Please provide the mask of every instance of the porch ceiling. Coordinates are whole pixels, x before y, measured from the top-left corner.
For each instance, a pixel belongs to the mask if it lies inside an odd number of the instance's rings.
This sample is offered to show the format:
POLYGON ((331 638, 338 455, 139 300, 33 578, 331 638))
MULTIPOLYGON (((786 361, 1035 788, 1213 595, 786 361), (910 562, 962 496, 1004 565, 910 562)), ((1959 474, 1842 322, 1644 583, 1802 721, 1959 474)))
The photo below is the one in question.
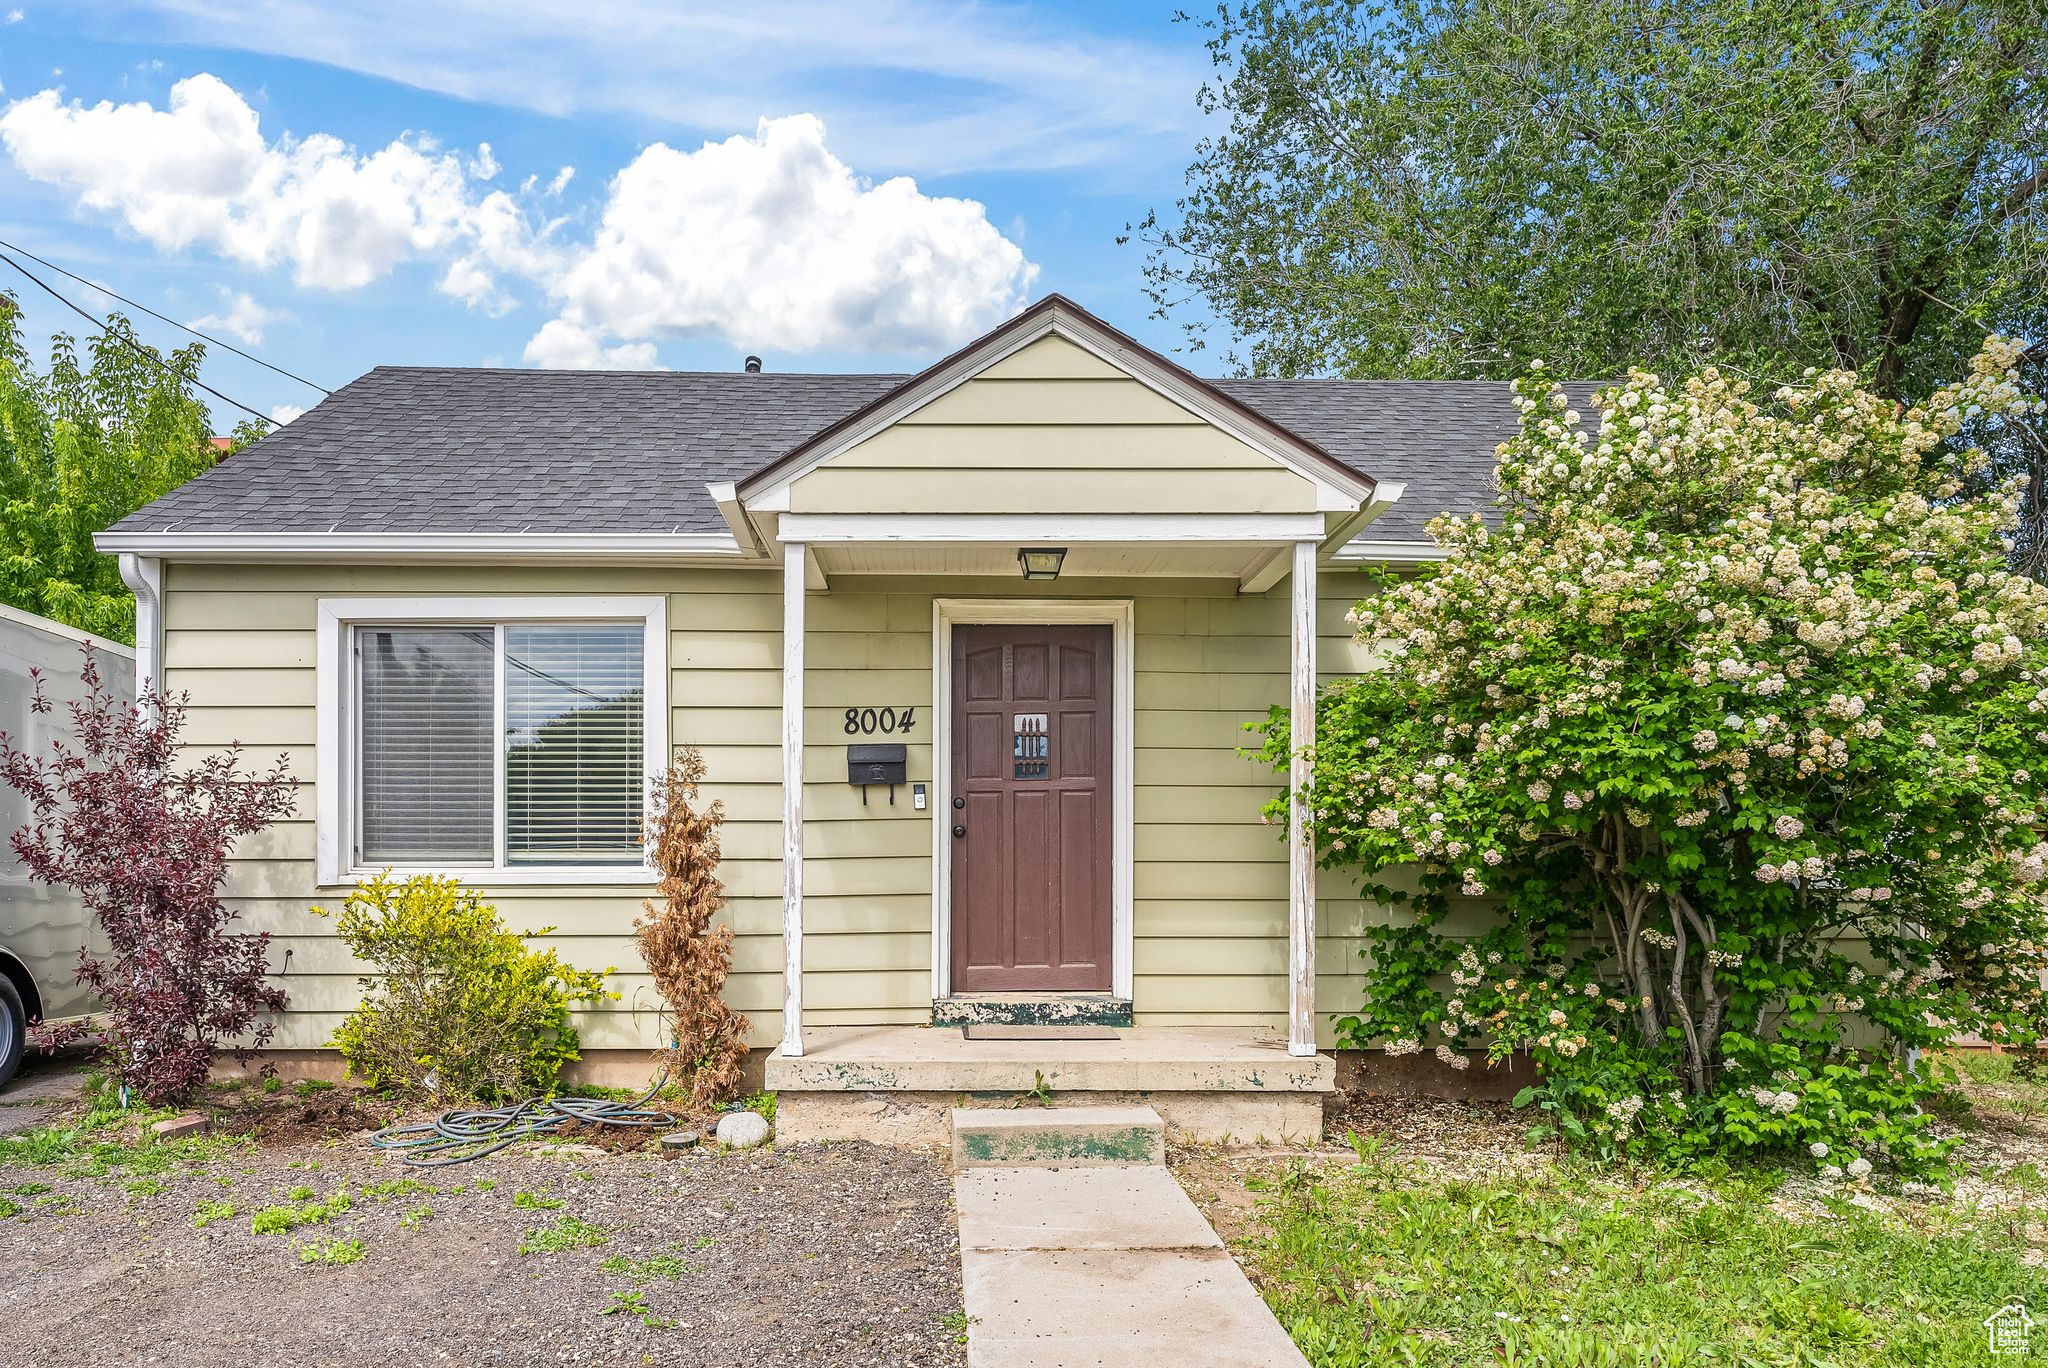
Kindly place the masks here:
MULTIPOLYGON (((1060 579, 1145 576, 1240 579, 1259 568, 1276 550, 1270 543, 1075 543, 1068 544, 1060 579)), ((819 566, 826 575, 914 575, 1018 577, 1018 543, 896 543, 815 544, 814 551, 819 566)))

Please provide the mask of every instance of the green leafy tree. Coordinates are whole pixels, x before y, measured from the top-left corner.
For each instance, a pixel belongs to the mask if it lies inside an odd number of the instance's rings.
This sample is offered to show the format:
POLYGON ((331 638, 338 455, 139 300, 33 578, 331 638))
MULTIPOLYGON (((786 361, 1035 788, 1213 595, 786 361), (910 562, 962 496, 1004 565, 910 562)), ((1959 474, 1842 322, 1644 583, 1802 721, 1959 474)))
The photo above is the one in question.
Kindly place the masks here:
MULTIPOLYGON (((1835 1165, 1936 1160, 1909 1054, 1972 1032, 2026 1047, 2042 1039, 2048 954, 2043 779, 2048 773, 2048 589, 2003 565, 2021 494, 2017 477, 1973 498, 1986 456, 1957 435, 2042 411, 2019 390, 2016 344, 1992 342, 1961 381, 1906 410, 1833 371, 1755 401, 1746 383, 1709 370, 1675 387, 1644 371, 1601 395, 1591 423, 1539 380, 1517 383, 1521 428, 1498 458, 1505 522, 1440 518, 1431 528, 1447 559, 1357 605, 1358 635, 1384 647, 1381 668, 1330 689, 1319 708, 1311 813, 1325 865, 1357 871, 1367 895, 1407 913, 1367 933, 1364 1010, 1338 1021, 1342 1044, 1428 1049, 1457 1066, 1466 1046, 1533 1053, 1545 1083, 1531 1092, 1567 1131, 1611 1149, 1803 1148, 1835 1165), (1495 915, 1483 931, 1453 914, 1474 899, 1495 915)), ((1268 724, 1270 758, 1286 765, 1285 713, 1268 724)))
MULTIPOLYGON (((1683 374, 1708 364, 1773 385, 1808 366, 1854 370, 1884 397, 1920 394, 1961 373, 1987 334, 2048 338, 2048 0, 1413 0, 1257 0, 1222 8, 1206 26, 1217 74, 1201 101, 1224 128, 1199 146, 1177 214, 1145 220, 1151 290, 1162 314, 1197 305, 1245 342, 1242 364, 1257 374, 1512 379, 1540 356, 1559 374, 1611 379, 1633 364, 1683 374)), ((1986 446, 1997 464, 2035 474, 2018 551, 2035 574, 2048 570, 2048 447, 2013 430, 1986 446)), ((2028 383, 2041 387, 2048 351, 2038 351, 2028 383)))
MULTIPOLYGON (((162 356, 135 338, 125 318, 110 316, 109 331, 88 342, 83 359, 73 337, 57 335, 47 371, 35 370, 22 339, 19 307, 11 296, 0 293, 0 602, 116 640, 132 642, 135 606, 114 558, 93 549, 92 535, 210 467, 220 455, 211 444, 207 411, 194 387, 205 350, 199 343, 162 356)), ((262 434, 253 421, 236 431, 236 447, 262 434)))

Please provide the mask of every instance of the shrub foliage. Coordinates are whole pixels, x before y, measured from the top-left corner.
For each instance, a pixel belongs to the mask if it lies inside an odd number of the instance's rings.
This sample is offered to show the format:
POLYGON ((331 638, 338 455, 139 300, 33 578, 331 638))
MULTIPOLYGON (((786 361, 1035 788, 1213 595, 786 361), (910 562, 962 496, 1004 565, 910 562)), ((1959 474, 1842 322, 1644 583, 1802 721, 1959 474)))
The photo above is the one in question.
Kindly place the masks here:
POLYGON ((579 1057, 579 1036, 571 1020, 570 1007, 613 998, 604 986, 609 971, 583 971, 567 964, 552 950, 533 949, 527 942, 552 933, 552 926, 521 935, 505 928, 495 907, 453 877, 415 875, 396 881, 387 873, 361 882, 334 912, 314 907, 315 914, 334 917, 337 937, 373 971, 360 979, 364 999, 337 1029, 334 1042, 353 1074, 372 1086, 393 1088, 408 1098, 453 1102, 505 1097, 522 1091, 553 1092, 562 1066, 579 1057))
MULTIPOLYGON (((1311 807, 1324 863, 1359 872, 1367 895, 1408 913, 1368 932, 1365 1004, 1338 1023, 1342 1041, 1463 1059, 1463 1046, 1533 1053, 1543 1081, 1528 1093, 1566 1134, 1607 1151, 1804 1150, 1825 1167, 1934 1163, 1941 1152, 1916 1104, 1932 1086, 1906 1061, 1967 1031, 2022 1045, 2041 1038, 2044 952, 2042 776, 2048 773, 2048 588, 2005 570, 2022 480, 1976 496, 1983 456, 1957 439, 2041 408, 2018 392, 2015 345, 1993 340, 1964 379, 1908 409, 1860 388, 1851 372, 1813 373, 1759 403, 1746 385, 1710 370, 1675 387, 1646 372, 1600 394, 1592 427, 1539 377, 1517 383, 1520 432, 1499 450, 1500 524, 1444 519, 1431 528, 1447 559, 1356 607, 1358 634, 1385 647, 1383 668, 1333 688, 1320 704, 1311 807), (1455 900, 1483 900, 1494 918, 1452 935, 1455 900)), ((1267 724, 1269 756, 1285 763, 1286 718, 1267 724)))
MULTIPOLYGON (((140 703, 131 703, 107 686, 89 646, 81 669, 87 697, 69 705, 74 740, 53 739, 44 751, 26 747, 22 738, 0 734, 0 778, 27 798, 29 823, 12 835, 13 847, 34 879, 75 888, 102 930, 106 951, 80 950, 78 977, 106 1006, 99 1034, 108 1064, 128 1086, 156 1105, 181 1101, 205 1079, 218 1052, 228 1047, 240 1058, 270 1040, 275 1024, 263 1015, 284 1010, 286 994, 267 980, 268 934, 232 931, 238 916, 220 898, 233 843, 292 812, 295 786, 282 757, 266 774, 245 771, 235 745, 177 763, 186 702, 145 685, 140 703)), ((31 708, 39 719, 54 709, 37 679, 31 708)), ((85 1034, 76 1027, 48 1034, 53 1043, 85 1034)))
POLYGON ((720 802, 699 806, 699 789, 706 768, 700 751, 689 747, 679 749, 659 782, 649 821, 654 863, 660 874, 661 901, 648 900, 635 924, 639 948, 665 1004, 670 1041, 669 1067, 678 1084, 688 1089, 692 1106, 707 1107, 728 1099, 737 1090, 746 1053, 747 1018, 726 1005, 721 992, 731 969, 733 932, 729 926, 713 926, 713 920, 724 903, 724 889, 716 874, 720 856, 719 831, 725 816, 720 802))

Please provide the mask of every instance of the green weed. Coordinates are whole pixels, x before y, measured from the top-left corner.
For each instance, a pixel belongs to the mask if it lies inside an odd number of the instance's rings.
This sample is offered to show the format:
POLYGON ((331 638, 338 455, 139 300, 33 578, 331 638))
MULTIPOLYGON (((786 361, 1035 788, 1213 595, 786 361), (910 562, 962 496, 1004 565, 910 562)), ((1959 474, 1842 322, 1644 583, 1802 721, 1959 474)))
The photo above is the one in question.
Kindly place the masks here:
POLYGON ((643 1291, 611 1291, 609 1303, 598 1313, 605 1316, 625 1314, 635 1316, 646 1326, 657 1329, 673 1328, 677 1323, 674 1319, 658 1316, 646 1305, 643 1291))
POLYGON ((195 1209, 193 1220, 194 1227, 202 1229, 215 1222, 230 1220, 236 1216, 237 1210, 233 1204, 222 1201, 207 1200, 199 1203, 195 1209))
POLYGON ((601 1246, 609 1241, 609 1233, 602 1227, 584 1222, 573 1216, 564 1215, 553 1226, 536 1228, 528 1231, 519 1247, 521 1255, 562 1252, 574 1249, 601 1246))
POLYGON ((283 1233, 305 1226, 324 1223, 351 1210, 354 1204, 348 1193, 343 1189, 325 1201, 302 1201, 294 1205, 274 1205, 258 1211, 252 1218, 251 1231, 256 1234, 272 1234, 283 1233))
POLYGON ((359 1262, 366 1255, 366 1248, 360 1240, 350 1237, 338 1237, 329 1240, 294 1246, 302 1263, 341 1266, 359 1262))

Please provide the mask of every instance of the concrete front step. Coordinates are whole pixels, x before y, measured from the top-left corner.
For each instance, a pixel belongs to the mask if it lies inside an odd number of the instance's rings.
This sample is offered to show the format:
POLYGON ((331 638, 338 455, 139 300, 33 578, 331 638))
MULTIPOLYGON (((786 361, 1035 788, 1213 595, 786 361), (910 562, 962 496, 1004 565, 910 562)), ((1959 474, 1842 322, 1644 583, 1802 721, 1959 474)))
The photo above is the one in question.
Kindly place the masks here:
POLYGON ((1034 1039, 978 1040, 924 1026, 818 1028, 805 1031, 802 1057, 768 1056, 765 1086, 778 1094, 777 1135, 783 1143, 847 1140, 910 1146, 949 1146, 954 1108, 1007 1103, 1036 1110, 1048 1100, 1055 1109, 1124 1106, 1150 1107, 1176 1137, 1222 1144, 1296 1144, 1314 1141, 1321 1133, 1324 1099, 1334 1090, 1335 1066, 1328 1056, 1292 1057, 1276 1033, 1257 1029, 1137 1027, 1108 1040, 1034 1039))
POLYGON ((1020 1168, 1125 1165, 1158 1165, 1164 1162, 1164 1124, 1156 1111, 1143 1106, 1077 1106, 1064 1108, 957 1109, 952 1112, 953 1156, 955 1168, 987 1167, 1020 1168))

